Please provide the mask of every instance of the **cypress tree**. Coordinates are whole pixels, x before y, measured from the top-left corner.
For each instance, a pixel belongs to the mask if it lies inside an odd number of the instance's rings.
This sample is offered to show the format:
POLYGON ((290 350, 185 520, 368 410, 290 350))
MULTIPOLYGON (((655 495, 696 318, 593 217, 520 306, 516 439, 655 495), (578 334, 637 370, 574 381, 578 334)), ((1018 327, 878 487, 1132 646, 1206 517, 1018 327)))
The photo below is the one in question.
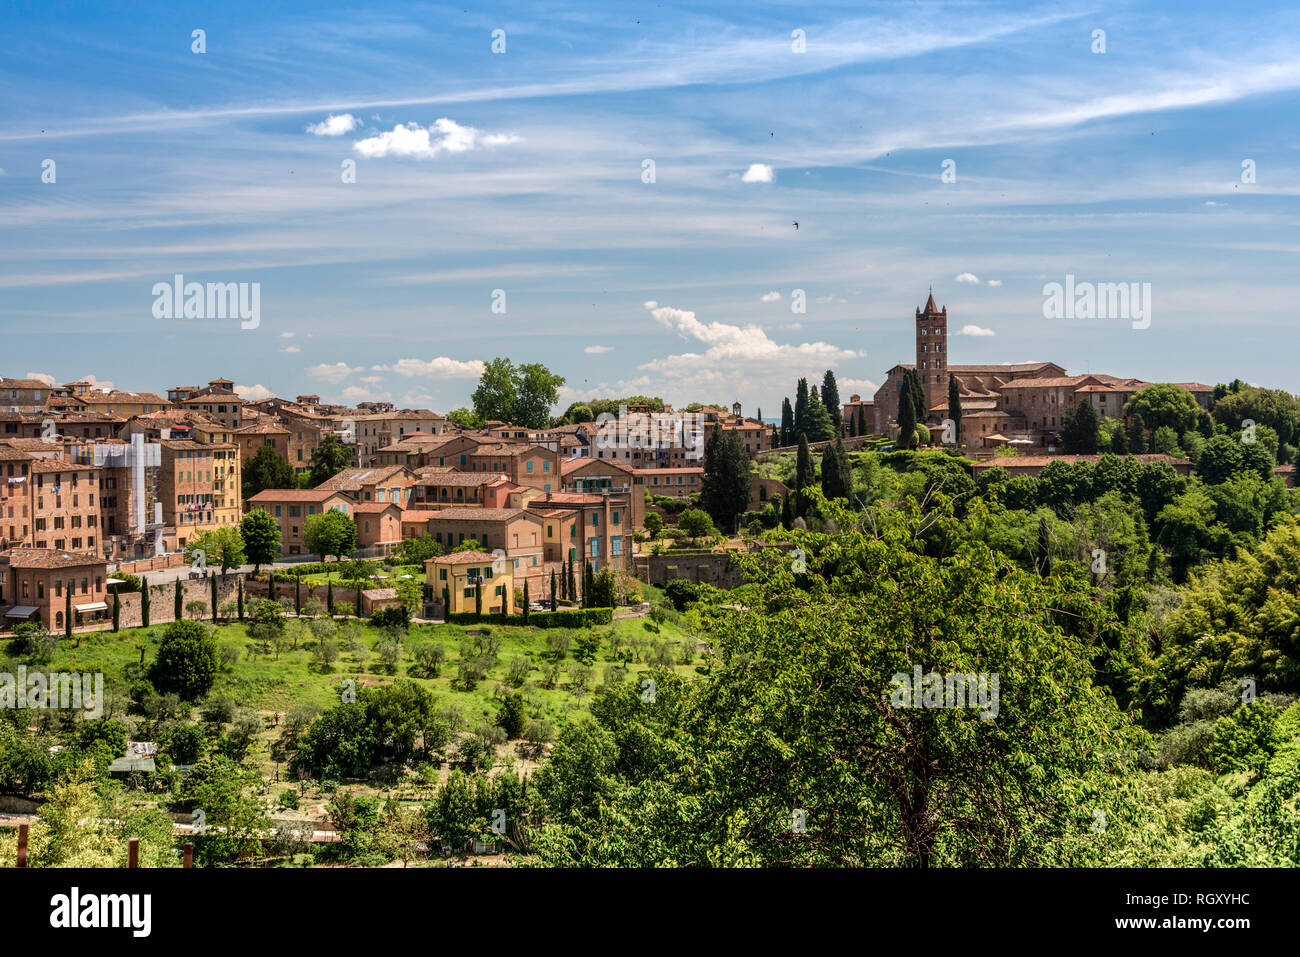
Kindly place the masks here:
POLYGON ((525 581, 523 591, 523 603, 522 616, 524 625, 528 624, 530 597, 529 586, 527 581, 525 581))
POLYGON ((800 378, 797 383, 796 400, 793 412, 794 437, 804 434, 807 425, 806 417, 808 402, 808 386, 806 378, 800 378))
POLYGON ((553 612, 557 611, 557 593, 556 595, 557 580, 556 571, 552 567, 551 576, 550 605, 550 610, 553 612))
POLYGON ((897 447, 906 450, 911 449, 916 441, 916 422, 915 401, 913 397, 913 385, 910 378, 905 376, 899 398, 897 447))
POLYGON ((301 615, 301 576, 298 576, 295 580, 295 614, 301 615))
POLYGON ((846 453, 841 440, 837 438, 835 443, 827 445, 823 453, 822 462, 822 490, 827 499, 843 498, 847 500, 851 494, 851 472, 846 453))
POLYGON ((837 433, 835 424, 815 388, 809 390, 805 419, 804 434, 813 442, 829 440, 835 437, 837 433))
POLYGON ((824 375, 821 393, 821 400, 835 426, 837 434, 841 431, 843 425, 841 404, 836 379, 832 370, 828 369, 824 375))
POLYGON ((962 438, 961 428, 962 416, 962 410, 960 396, 960 388, 955 376, 950 374, 948 389, 948 416, 954 423, 954 444, 960 447, 962 438))
POLYGON ((793 520, 794 519, 791 500, 791 495, 788 493, 782 497, 781 508, 781 524, 784 529, 788 530, 792 528, 793 520))
POLYGON ((851 413, 847 420, 847 431, 849 437, 856 437, 856 416, 851 413))
POLYGON ((568 585, 568 601, 572 602, 576 601, 576 582, 575 571, 573 565, 574 559, 570 556, 569 563, 569 567, 567 579, 568 585))
POLYGON ((782 398, 782 407, 779 446, 786 447, 795 443, 794 413, 788 398, 782 398))
POLYGON ((824 496, 829 500, 843 496, 843 492, 839 485, 839 474, 835 459, 834 449, 832 443, 827 443, 823 450, 821 458, 821 488, 824 496))
POLYGON ((915 414, 915 422, 924 424, 928 416, 928 410, 926 406, 926 392, 919 374, 915 369, 908 369, 905 374, 910 381, 915 414))
POLYGON ((244 619, 244 596, 243 579, 241 577, 237 579, 237 610, 238 620, 242 622, 244 619))
POLYGON ((443 585, 444 620, 447 621, 451 613, 451 597, 449 587, 448 585, 443 585))
POLYGON ((1138 413, 1134 413, 1131 418, 1128 437, 1129 443, 1129 453, 1134 454, 1144 454, 1146 450, 1146 441, 1145 426, 1142 416, 1138 413))
POLYGON ((327 609, 331 619, 334 615, 334 600, 332 588, 332 577, 327 579, 327 609))
POLYGON ((806 513, 807 507, 804 492, 815 483, 815 472, 810 453, 806 435, 800 434, 797 457, 795 497, 796 496, 795 510, 798 517, 802 517, 806 513))
POLYGON ((175 581, 174 598, 174 621, 180 621, 183 617, 183 601, 181 581, 178 577, 175 581))
POLYGON ((142 626, 146 628, 150 626, 150 588, 146 578, 141 576, 141 606, 142 626))
POLYGON ((476 616, 481 616, 482 612, 482 586, 481 577, 476 581, 475 590, 475 612, 476 616))
POLYGON ((116 589, 113 594, 112 619, 112 631, 115 633, 119 631, 120 619, 120 598, 116 589))

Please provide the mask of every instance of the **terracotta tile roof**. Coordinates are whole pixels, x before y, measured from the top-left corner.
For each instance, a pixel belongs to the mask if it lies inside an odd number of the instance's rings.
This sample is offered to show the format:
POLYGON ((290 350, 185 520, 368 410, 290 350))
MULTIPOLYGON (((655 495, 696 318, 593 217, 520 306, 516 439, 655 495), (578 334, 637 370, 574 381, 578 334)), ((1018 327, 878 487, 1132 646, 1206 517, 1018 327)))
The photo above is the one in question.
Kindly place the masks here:
POLYGON ((320 489, 356 491, 367 485, 391 481, 394 476, 406 476, 410 472, 402 466, 364 467, 345 468, 316 487, 320 489))
POLYGON ((462 486, 470 487, 493 484, 502 477, 497 473, 473 472, 459 472, 452 470, 436 474, 426 475, 422 474, 414 484, 424 486, 445 486, 449 487, 462 486))
POLYGON ((345 498, 342 493, 336 490, 310 489, 269 489, 258 493, 249 499, 249 503, 274 502, 320 502, 333 497, 345 498))
POLYGON ((37 458, 32 463, 31 468, 34 473, 48 473, 82 471, 97 471, 101 468, 95 465, 74 463, 63 459, 37 458))
POLYGON ((354 505, 353 511, 357 513, 364 513, 366 514, 382 512, 392 508, 401 508, 397 503, 389 502, 367 502, 354 505))
POLYGON ((526 510, 519 508, 452 507, 434 510, 430 510, 432 519, 455 521, 501 521, 513 519, 526 514, 526 510))
POLYGON ((446 565, 481 564, 495 562, 500 556, 490 554, 485 552, 473 550, 468 550, 463 552, 456 552, 426 560, 425 564, 446 565))
POLYGON ((543 497, 532 501, 529 506, 545 506, 549 504, 578 505, 599 504, 604 502, 605 497, 599 494, 551 492, 543 497))
POLYGON ((7 559, 10 566, 17 568, 58 568, 102 564, 107 560, 93 552, 68 551, 42 548, 14 548, 0 553, 0 558, 7 559))
POLYGON ((597 459, 583 456, 585 457, 571 458, 561 462, 561 474, 566 475, 582 468, 595 465, 611 468, 617 471, 629 472, 636 471, 630 467, 612 460, 597 459))

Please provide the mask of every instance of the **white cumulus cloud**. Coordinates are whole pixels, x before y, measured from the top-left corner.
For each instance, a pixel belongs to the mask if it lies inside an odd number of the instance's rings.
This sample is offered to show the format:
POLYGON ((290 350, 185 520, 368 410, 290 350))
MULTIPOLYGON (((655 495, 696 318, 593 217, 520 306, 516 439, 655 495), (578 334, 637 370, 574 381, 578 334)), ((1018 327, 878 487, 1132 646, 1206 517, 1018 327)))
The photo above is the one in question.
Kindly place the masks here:
POLYGON ((987 285, 991 287, 998 287, 1002 286, 1002 280, 988 280, 987 285))
POLYGON ((470 151, 485 146, 495 146, 519 142, 521 138, 513 134, 486 134, 476 128, 459 124, 447 118, 439 118, 427 128, 413 122, 395 126, 393 130, 357 141, 352 148, 362 155, 371 158, 381 158, 387 156, 433 158, 443 153, 458 153, 470 151))
POLYGON ((996 335, 995 331, 991 329, 972 324, 962 325, 962 328, 955 334, 959 335, 979 337, 990 337, 996 335))
POLYGON ((584 353, 589 354, 604 354, 613 351, 613 347, 605 345, 591 345, 584 348, 584 353))
POLYGON ((327 136, 331 137, 338 136, 351 132, 358 124, 358 120, 352 115, 347 113, 337 115, 331 114, 323 122, 307 125, 307 131, 317 136, 327 136))
POLYGON ((772 341, 761 327, 753 325, 742 326, 719 322, 702 323, 693 311, 657 306, 649 311, 657 322, 684 338, 699 341, 705 351, 675 354, 641 364, 639 370, 666 380, 678 389, 707 394, 737 393, 751 387, 750 383, 777 376, 798 375, 797 370, 807 370, 808 375, 820 375, 820 370, 859 357, 861 353, 822 342, 787 344, 772 341))
POLYGON ((964 272, 954 277, 954 281, 959 282, 973 284, 979 284, 980 281, 977 276, 969 272, 964 272))
POLYGON ((770 165, 754 163, 750 165, 741 177, 742 182, 747 183, 769 183, 773 182, 774 176, 773 169, 770 165))
POLYGON ((269 398, 274 397, 274 393, 262 384, 249 385, 237 384, 233 387, 236 394, 246 401, 254 402, 269 398))
POLYGON ((310 367, 306 370, 308 375, 336 385, 353 373, 363 371, 363 367, 352 368, 342 361, 331 364, 323 363, 310 367))
POLYGON ((477 378, 482 375, 485 365, 484 360, 455 360, 448 357, 438 357, 428 360, 409 358, 400 359, 390 365, 375 365, 371 367, 372 371, 382 371, 391 372, 408 377, 423 376, 441 378, 477 378))
POLYGON ((53 387, 56 383, 55 378, 51 375, 45 373, 35 372, 26 372, 25 378, 37 380, 43 382, 48 386, 53 387))
POLYGON ((771 302, 780 301, 782 298, 782 293, 778 291, 774 290, 763 294, 760 298, 760 302, 771 302))

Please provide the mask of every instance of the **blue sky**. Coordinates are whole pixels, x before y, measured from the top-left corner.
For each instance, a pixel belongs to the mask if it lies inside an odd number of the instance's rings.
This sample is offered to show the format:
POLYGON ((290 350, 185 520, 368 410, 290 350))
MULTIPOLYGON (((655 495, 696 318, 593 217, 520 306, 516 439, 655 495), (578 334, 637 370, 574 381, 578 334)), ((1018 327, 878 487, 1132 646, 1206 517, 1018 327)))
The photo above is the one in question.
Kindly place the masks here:
POLYGON ((645 4, 316 4, 159 5, 109 13, 71 4, 5 6, 0 66, 0 375, 94 376, 119 388, 156 390, 228 376, 248 395, 316 393, 336 401, 382 400, 443 410, 468 403, 481 361, 498 355, 544 363, 568 379, 561 399, 646 392, 677 402, 734 400, 771 418, 798 378, 835 368, 843 393, 871 393, 892 364, 912 359, 912 313, 930 287, 949 313, 953 363, 1053 360, 1069 368, 1160 380, 1246 380, 1300 392, 1293 331, 1300 232, 1300 11, 1265 2, 1224 12, 1219 4, 645 4), (1152 324, 1043 318, 1043 286, 1069 274, 1086 281, 1152 283, 1152 324), (194 281, 261 283, 261 322, 154 319, 152 285, 179 273, 194 281), (193 30, 205 30, 206 53, 191 53, 193 30), (506 314, 490 311, 495 289, 506 291, 506 314), (505 53, 492 53, 492 31, 505 30, 505 53), (341 181, 345 159, 356 161, 356 183, 341 181), (55 160, 56 182, 41 182, 44 160, 55 160), (794 290, 804 290, 807 312, 792 312, 794 290), (941 182, 944 160, 955 162, 956 182, 941 182), (1105 53, 1093 53, 1093 31, 1105 30, 1105 53), (1255 182, 1241 181, 1246 159, 1255 161, 1255 182), (655 182, 643 182, 644 160, 654 160, 655 182))

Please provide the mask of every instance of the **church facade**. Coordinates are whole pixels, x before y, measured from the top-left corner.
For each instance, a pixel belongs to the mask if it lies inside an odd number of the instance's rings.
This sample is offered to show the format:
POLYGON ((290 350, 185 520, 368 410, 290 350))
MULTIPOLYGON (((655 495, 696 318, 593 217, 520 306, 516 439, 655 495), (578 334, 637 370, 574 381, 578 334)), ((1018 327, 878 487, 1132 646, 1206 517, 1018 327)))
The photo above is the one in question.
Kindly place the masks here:
MULTIPOLYGON (((900 394, 906 371, 915 368, 925 391, 927 413, 925 421, 933 430, 948 416, 948 383, 950 374, 957 379, 962 410, 963 444, 971 449, 993 448, 1010 442, 1050 449, 1057 445, 1066 412, 1078 402, 1091 402, 1100 417, 1122 418, 1123 405, 1151 382, 1099 373, 1068 376, 1065 368, 1053 362, 1010 363, 981 365, 949 364, 946 306, 938 307, 931 293, 924 307, 915 309, 915 362, 895 364, 874 396, 875 432, 890 435, 896 429, 900 394)), ((1214 387, 1200 382, 1177 383, 1192 394, 1201 408, 1211 408, 1214 387)))

